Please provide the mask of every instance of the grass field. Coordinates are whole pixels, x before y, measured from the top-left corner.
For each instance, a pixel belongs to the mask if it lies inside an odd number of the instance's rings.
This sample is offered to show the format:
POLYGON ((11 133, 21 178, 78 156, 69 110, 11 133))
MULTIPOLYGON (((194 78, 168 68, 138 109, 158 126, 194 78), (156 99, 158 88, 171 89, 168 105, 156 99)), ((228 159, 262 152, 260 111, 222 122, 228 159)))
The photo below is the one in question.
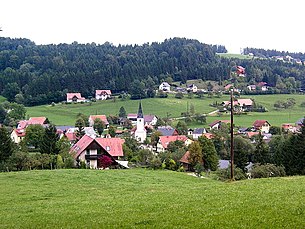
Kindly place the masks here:
POLYGON ((224 53, 217 53, 218 56, 226 58, 230 58, 245 59, 251 59, 254 57, 247 55, 240 54, 224 53))
POLYGON ((305 177, 293 177, 251 180, 229 183, 224 183, 208 179, 201 179, 182 173, 167 171, 156 171, 140 169, 132 169, 128 170, 67 170, 37 171, 0 173, 0 204, 0 228, 296 228, 305 228, 305 177))
MULTIPOLYGON (((122 101, 118 98, 115 103, 111 100, 103 101, 99 101, 91 104, 56 104, 55 106, 45 105, 26 108, 28 117, 45 116, 51 121, 57 125, 74 125, 77 113, 82 113, 88 115, 100 114, 113 115, 117 115, 120 107, 123 105, 127 113, 136 113, 138 108, 139 101, 131 100, 122 101)), ((270 111, 264 113, 250 112, 248 115, 234 116, 234 123, 238 126, 251 126, 256 119, 265 119, 275 126, 280 126, 284 123, 293 123, 305 115, 305 108, 300 106, 301 103, 305 101, 305 95, 256 95, 252 96, 242 96, 242 98, 252 98, 258 103, 266 107, 270 111), (296 105, 291 109, 275 110, 273 104, 278 100, 285 100, 288 98, 294 98, 296 101, 296 105)), ((190 99, 186 97, 182 99, 175 99, 172 95, 168 98, 162 99, 158 98, 150 99, 143 99, 142 102, 144 114, 154 114, 160 117, 166 117, 168 113, 172 117, 179 117, 181 112, 185 112, 190 105, 193 104, 197 113, 208 113, 216 109, 208 105, 216 101, 220 103, 225 100, 229 100, 229 96, 223 96, 220 98, 208 98, 200 99, 196 98, 190 99)), ((220 119, 230 119, 229 114, 223 114, 225 115, 207 117, 207 123, 210 123, 215 120, 220 119)), ((196 126, 196 124, 192 124, 192 128, 196 126)))

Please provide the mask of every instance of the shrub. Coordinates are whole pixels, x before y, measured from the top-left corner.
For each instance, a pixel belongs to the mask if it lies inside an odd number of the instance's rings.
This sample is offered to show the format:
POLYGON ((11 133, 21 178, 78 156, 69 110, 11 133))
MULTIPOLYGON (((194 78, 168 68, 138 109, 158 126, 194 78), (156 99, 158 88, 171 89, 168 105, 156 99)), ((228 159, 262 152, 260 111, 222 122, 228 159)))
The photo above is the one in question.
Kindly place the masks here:
POLYGON ((150 164, 149 162, 151 168, 154 169, 160 169, 162 164, 162 163, 159 157, 154 157, 150 160, 150 164))
POLYGON ((263 165, 257 164, 250 170, 251 176, 253 178, 262 178, 275 177, 279 177, 286 176, 285 170, 283 166, 277 166, 273 164, 267 164, 263 165))
MULTIPOLYGON (((231 179, 231 171, 229 166, 228 168, 224 169, 220 169, 216 171, 216 178, 217 180, 226 181, 231 179)), ((234 179, 237 180, 242 180, 246 179, 245 173, 244 173, 242 169, 235 167, 234 168, 234 179)))

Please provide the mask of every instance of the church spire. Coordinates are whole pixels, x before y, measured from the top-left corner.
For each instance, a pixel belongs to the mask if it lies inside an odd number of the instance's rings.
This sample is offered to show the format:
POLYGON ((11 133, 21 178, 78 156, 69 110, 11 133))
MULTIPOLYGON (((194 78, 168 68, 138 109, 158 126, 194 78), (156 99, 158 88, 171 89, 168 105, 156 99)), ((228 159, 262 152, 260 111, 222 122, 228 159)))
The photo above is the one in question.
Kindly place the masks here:
POLYGON ((139 107, 137 117, 138 118, 143 118, 143 114, 141 101, 140 100, 139 107))

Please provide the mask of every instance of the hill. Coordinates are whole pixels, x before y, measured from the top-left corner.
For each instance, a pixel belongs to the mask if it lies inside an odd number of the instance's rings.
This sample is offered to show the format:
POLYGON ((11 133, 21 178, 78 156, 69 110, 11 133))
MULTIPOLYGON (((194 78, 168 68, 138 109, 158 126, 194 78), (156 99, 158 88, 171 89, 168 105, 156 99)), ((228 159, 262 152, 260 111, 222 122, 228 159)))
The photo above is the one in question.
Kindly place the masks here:
MULTIPOLYGON (((123 106, 127 113, 136 113, 138 108, 139 100, 124 100, 116 99, 116 101, 110 100, 104 101, 100 101, 90 104, 91 103, 77 104, 56 104, 55 106, 45 105, 31 107, 27 107, 27 116, 31 117, 40 116, 44 116, 57 125, 74 125, 75 123, 77 114, 82 113, 86 115, 102 114, 109 115, 117 115, 121 106, 123 106)), ((242 96, 242 98, 249 98, 253 99, 258 103, 266 107, 269 111, 264 113, 250 112, 246 115, 235 116, 235 125, 240 126, 251 126, 256 119, 265 119, 275 126, 280 126, 284 123, 293 123, 305 115, 305 108, 301 106, 301 103, 305 101, 304 95, 295 95, 283 94, 281 95, 260 95, 242 96), (289 98, 293 98, 296 100, 296 104, 293 108, 289 109, 276 110, 273 105, 277 100, 286 100, 289 98)), ((142 100, 144 114, 154 114, 160 117, 167 117, 168 114, 172 118, 180 117, 182 112, 186 112, 187 108, 193 105, 196 113, 202 113, 207 114, 215 110, 215 108, 208 105, 216 102, 221 103, 222 101, 229 100, 229 96, 225 95, 220 98, 209 98, 205 95, 203 99, 194 98, 190 99, 186 96, 182 99, 176 99, 171 95, 167 98, 151 98, 142 100)), ((207 123, 210 123, 215 120, 224 119, 230 119, 229 114, 224 113, 220 116, 207 116, 207 123)), ((195 124, 195 126, 201 126, 203 125, 195 124)))
POLYGON ((67 170, 37 171, 0 173, 0 200, 1 204, 0 213, 0 228, 156 228, 304 228, 305 208, 304 202, 305 182, 305 177, 292 177, 265 179, 247 180, 239 182, 225 183, 208 179, 201 179, 182 173, 167 171, 158 171, 139 169, 132 169, 128 170, 67 170))

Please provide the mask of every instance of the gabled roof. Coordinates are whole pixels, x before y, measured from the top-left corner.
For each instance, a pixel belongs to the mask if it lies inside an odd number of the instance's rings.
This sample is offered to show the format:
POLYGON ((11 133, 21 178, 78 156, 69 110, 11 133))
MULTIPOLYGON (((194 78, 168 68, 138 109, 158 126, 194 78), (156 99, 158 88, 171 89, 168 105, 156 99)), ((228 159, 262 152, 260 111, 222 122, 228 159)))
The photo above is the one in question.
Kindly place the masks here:
POLYGON ((87 147, 94 141, 112 156, 123 156, 123 150, 122 146, 124 142, 124 140, 119 138, 95 138, 95 139, 87 135, 84 135, 70 150, 70 152, 75 152, 74 158, 75 157, 76 158, 83 152, 84 152, 87 147))
POLYGON ((247 132, 246 135, 248 138, 251 138, 255 136, 260 134, 260 132, 247 132))
POLYGON ((136 119, 137 118, 137 114, 135 114, 131 113, 133 114, 128 114, 127 117, 129 119, 136 119))
POLYGON ((157 130, 157 131, 161 132, 162 136, 172 136, 175 132, 176 131, 173 127, 169 126, 159 126, 157 130))
POLYGON ((80 100, 85 100, 85 98, 81 96, 81 93, 67 93, 66 96, 67 94, 67 99, 70 100, 74 99, 72 98, 75 97, 80 100))
POLYGON ((212 127, 219 123, 230 123, 230 120, 216 120, 210 124, 208 125, 211 127, 212 127))
POLYGON ((189 162, 189 158, 190 154, 188 150, 182 157, 179 161, 183 163, 190 164, 189 162))
POLYGON ((176 140, 185 142, 188 138, 184 135, 178 135, 176 136, 161 136, 159 137, 159 141, 165 150, 166 149, 167 149, 168 144, 171 142, 178 141, 176 140))
POLYGON ((94 123, 95 119, 99 118, 103 123, 104 121, 104 124, 108 125, 109 123, 107 119, 106 115, 91 115, 90 114, 89 119, 91 119, 94 123))
POLYGON ((111 93, 112 95, 111 90, 96 90, 95 94, 98 95, 111 95, 111 93))
POLYGON ((266 120, 256 120, 253 124, 254 127, 256 128, 260 128, 261 127, 266 123, 270 126, 271 126, 270 123, 266 120))
POLYGON ((193 134, 202 134, 206 132, 206 129, 204 128, 195 128, 193 132, 193 134))
POLYGON ((46 117, 30 117, 30 118, 27 122, 28 125, 32 125, 37 124, 41 125, 45 124, 46 120, 46 117))
POLYGON ((155 115, 144 115, 144 121, 149 123, 150 122, 154 119, 155 115))
POLYGON ((160 84, 166 87, 170 87, 170 86, 167 82, 163 82, 160 84))
POLYGON ((25 129, 15 129, 13 130, 18 137, 25 137, 26 133, 25 129))
POLYGON ((301 118, 295 123, 298 125, 303 125, 304 117, 302 118, 301 118))
POLYGON ((96 142, 100 145, 112 156, 124 156, 123 150, 122 146, 125 141, 124 139, 116 138, 95 138, 96 142))
POLYGON ((252 106, 253 105, 253 101, 250 99, 238 99, 237 101, 239 105, 244 106, 242 105, 248 106, 252 106))

